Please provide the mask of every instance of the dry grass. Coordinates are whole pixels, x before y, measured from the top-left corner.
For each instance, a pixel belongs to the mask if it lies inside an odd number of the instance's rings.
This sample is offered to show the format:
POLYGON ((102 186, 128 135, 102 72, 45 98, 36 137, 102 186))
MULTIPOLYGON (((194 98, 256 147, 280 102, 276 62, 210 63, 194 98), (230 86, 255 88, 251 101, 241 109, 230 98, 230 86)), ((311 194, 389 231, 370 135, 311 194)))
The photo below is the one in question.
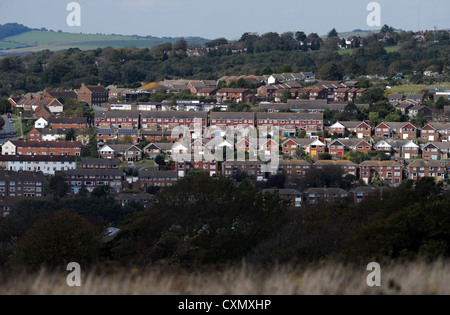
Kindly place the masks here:
POLYGON ((345 266, 338 264, 328 264, 318 267, 311 267, 304 270, 290 266, 275 266, 268 272, 244 264, 238 267, 190 272, 181 269, 154 267, 145 271, 134 268, 124 268, 111 272, 94 270, 90 272, 82 273, 82 287, 69 287, 66 283, 66 278, 69 272, 48 272, 44 270, 34 274, 29 274, 23 271, 13 273, 4 271, 0 273, 0 295, 50 295, 54 294, 63 295, 215 295, 333 295, 405 294, 418 295, 440 294, 445 295, 450 294, 450 265, 443 260, 430 264, 422 262, 381 266, 381 287, 370 287, 365 283, 370 271, 366 271, 366 266, 345 266))

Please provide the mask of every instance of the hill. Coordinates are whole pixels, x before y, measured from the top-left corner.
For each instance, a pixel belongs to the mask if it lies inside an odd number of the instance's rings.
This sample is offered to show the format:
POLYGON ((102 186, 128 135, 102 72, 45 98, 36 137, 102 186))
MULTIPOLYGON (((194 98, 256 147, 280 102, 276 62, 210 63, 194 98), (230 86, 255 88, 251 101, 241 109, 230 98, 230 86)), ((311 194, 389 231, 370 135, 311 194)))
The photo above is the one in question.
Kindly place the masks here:
MULTIPOLYGON (((0 55, 18 55, 41 51, 47 49, 51 51, 59 51, 71 48, 78 48, 82 50, 89 50, 106 47, 110 46, 114 48, 118 48, 134 46, 138 48, 148 48, 165 43, 174 43, 179 39, 168 37, 161 38, 149 36, 144 37, 140 36, 109 35, 101 34, 91 34, 59 32, 50 31, 45 29, 39 30, 34 30, 27 28, 11 27, 6 24, 0 27, 0 55)), ((186 38, 189 44, 200 45, 208 41, 207 39, 196 37, 190 37, 186 38)))

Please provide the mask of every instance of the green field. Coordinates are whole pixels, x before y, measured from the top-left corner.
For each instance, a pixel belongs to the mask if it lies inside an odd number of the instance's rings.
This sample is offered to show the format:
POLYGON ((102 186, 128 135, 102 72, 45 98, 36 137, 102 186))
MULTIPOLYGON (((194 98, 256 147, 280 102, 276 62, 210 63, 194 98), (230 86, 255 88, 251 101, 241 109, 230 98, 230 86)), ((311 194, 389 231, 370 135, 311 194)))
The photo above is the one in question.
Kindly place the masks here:
MULTIPOLYGON (((169 42, 173 43, 177 40, 174 38, 141 38, 130 36, 108 35, 82 34, 58 32, 36 31, 35 30, 6 38, 0 41, 0 52, 9 53, 7 54, 33 52, 40 51, 46 49, 53 51, 57 51, 75 47, 84 50, 88 50, 110 46, 114 48, 128 47, 133 46, 140 48, 150 48, 154 46, 169 42)), ((201 44, 208 40, 194 40, 201 44)))
MULTIPOLYGON (((388 46, 390 47, 385 47, 386 52, 388 53, 397 52, 399 50, 399 46, 388 46)), ((340 55, 348 54, 352 55, 354 50, 355 49, 349 49, 345 50, 339 50, 338 53, 340 55)))
POLYGON ((389 92, 396 93, 421 93, 423 90, 435 88, 450 89, 450 83, 442 83, 440 84, 427 85, 421 84, 409 84, 398 86, 393 86, 390 90, 389 88, 389 92))

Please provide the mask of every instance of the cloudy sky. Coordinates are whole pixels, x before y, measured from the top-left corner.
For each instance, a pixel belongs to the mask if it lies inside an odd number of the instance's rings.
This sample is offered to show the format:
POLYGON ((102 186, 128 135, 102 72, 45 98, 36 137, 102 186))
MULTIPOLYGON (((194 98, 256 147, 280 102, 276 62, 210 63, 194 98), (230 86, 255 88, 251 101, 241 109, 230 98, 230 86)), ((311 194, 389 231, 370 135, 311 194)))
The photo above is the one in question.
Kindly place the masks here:
MULTIPOLYGON (((211 39, 222 37, 229 39, 238 39, 244 32, 255 32, 261 34, 271 31, 282 33, 288 31, 304 31, 308 33, 315 32, 323 36, 334 27, 340 32, 362 29, 368 30, 380 28, 367 26, 367 17, 370 13, 366 7, 372 0, 294 0, 177 0, 77 0, 81 8, 81 26, 68 26, 66 20, 69 13, 66 9, 71 0, 0 0, 0 24, 15 22, 34 28, 44 28, 72 32, 134 35, 151 35, 161 37, 199 36, 211 39)), ((381 8, 381 25, 387 25, 406 30, 432 29, 435 25, 439 28, 450 28, 450 0, 377 0, 381 8)))

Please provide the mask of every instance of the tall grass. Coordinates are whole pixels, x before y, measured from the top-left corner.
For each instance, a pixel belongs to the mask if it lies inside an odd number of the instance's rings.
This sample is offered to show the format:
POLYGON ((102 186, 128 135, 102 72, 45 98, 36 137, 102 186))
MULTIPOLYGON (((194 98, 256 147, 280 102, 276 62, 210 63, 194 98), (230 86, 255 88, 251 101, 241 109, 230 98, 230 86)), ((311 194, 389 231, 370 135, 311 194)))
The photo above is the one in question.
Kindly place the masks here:
POLYGON ((194 271, 190 271, 180 268, 155 266, 145 270, 134 268, 122 268, 116 269, 94 268, 88 271, 82 270, 82 277, 81 287, 69 287, 66 282, 68 271, 59 272, 42 270, 32 275, 22 270, 0 272, 0 295, 25 295, 130 295, 135 294, 148 295, 336 295, 406 294, 411 295, 450 294, 450 266, 447 261, 441 260, 430 264, 424 262, 404 263, 392 263, 381 267, 381 287, 368 287, 366 279, 370 272, 366 270, 366 266, 345 266, 341 264, 327 263, 314 267, 303 268, 291 265, 275 266, 267 270, 244 264, 238 266, 218 267, 194 271))

